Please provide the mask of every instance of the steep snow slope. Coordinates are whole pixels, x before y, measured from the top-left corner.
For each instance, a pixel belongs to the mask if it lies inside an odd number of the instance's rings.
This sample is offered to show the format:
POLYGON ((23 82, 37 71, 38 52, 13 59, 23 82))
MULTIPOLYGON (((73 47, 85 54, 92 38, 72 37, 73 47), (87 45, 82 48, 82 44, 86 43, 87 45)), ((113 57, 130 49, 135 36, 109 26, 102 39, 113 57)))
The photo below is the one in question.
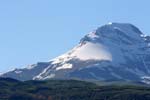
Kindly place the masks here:
POLYGON ((93 80, 110 80, 108 81, 115 80, 136 81, 140 81, 145 82, 145 77, 150 77, 150 37, 143 34, 139 29, 134 26, 130 24, 122 23, 109 23, 88 34, 83 38, 81 40, 79 44, 71 50, 65 54, 62 55, 54 59, 43 65, 41 65, 37 67, 37 65, 33 65, 31 68, 19 69, 3 74, 3 77, 11 77, 16 78, 21 80, 36 79, 40 80, 52 78, 57 78, 66 79, 75 78, 93 80))

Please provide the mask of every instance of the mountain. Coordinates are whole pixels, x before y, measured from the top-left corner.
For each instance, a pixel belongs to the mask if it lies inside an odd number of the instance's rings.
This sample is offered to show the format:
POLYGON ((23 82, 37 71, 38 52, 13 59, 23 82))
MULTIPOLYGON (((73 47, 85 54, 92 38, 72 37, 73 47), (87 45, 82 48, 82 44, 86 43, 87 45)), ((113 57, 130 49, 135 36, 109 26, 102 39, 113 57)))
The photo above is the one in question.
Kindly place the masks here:
POLYGON ((150 36, 147 36, 141 32, 138 28, 131 24, 125 23, 111 23, 104 25, 101 27, 97 28, 97 30, 93 31, 82 38, 78 45, 68 52, 56 58, 51 60, 48 62, 42 62, 35 64, 23 69, 16 69, 3 74, 1 77, 9 77, 14 78, 20 80, 30 80, 35 79, 33 80, 57 79, 76 79, 89 80, 112 81, 119 80, 128 81, 132 81, 143 82, 149 84, 150 82, 150 36))

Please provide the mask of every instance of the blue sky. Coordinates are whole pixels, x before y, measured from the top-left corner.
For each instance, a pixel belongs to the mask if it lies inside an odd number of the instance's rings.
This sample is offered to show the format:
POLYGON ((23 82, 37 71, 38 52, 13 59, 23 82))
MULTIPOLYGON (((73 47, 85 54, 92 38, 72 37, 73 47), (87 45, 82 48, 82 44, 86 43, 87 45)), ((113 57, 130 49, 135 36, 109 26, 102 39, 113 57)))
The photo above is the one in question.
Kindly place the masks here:
POLYGON ((98 27, 109 22, 120 22, 131 23, 137 26, 146 34, 150 34, 150 27, 149 29, 150 21, 150 8, 149 3, 150 5, 150 0, 1 0, 0 3, 0 72, 6 72, 6 71, 16 67, 18 68, 22 67, 26 65, 35 63, 39 61, 48 61, 53 58, 65 52, 75 46, 84 35, 98 27))

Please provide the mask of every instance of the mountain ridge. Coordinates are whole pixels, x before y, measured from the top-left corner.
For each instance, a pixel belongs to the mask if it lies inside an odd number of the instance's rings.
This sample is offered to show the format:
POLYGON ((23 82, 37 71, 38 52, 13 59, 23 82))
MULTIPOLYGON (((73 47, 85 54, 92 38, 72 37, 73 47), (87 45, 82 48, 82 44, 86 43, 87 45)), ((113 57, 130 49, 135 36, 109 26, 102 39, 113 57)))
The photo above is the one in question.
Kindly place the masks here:
POLYGON ((140 81, 145 82, 149 81, 150 71, 150 37, 142 33, 138 28, 131 24, 125 23, 109 23, 88 34, 83 38, 81 40, 78 45, 68 52, 56 58, 44 63, 38 63, 34 65, 33 65, 29 68, 21 69, 17 69, 13 71, 3 74, 2 77, 10 77, 15 78, 21 80, 32 80, 30 79, 42 80, 54 78, 63 79, 77 78, 81 79, 108 80, 116 79, 120 80, 121 79, 127 81, 140 81))

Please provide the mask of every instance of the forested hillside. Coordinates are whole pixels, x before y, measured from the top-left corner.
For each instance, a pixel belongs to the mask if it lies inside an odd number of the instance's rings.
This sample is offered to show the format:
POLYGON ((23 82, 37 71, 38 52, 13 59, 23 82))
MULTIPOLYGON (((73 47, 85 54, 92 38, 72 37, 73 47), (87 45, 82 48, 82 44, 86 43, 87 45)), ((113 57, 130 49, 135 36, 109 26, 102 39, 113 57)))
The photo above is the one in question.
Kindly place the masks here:
POLYGON ((93 84, 95 83, 90 83, 81 81, 71 80, 59 80, 39 81, 29 81, 23 82, 12 79, 6 78, 1 78, 0 81, 0 100, 150 100, 150 88, 148 87, 131 85, 127 85, 119 86, 120 85, 100 86, 93 84))

